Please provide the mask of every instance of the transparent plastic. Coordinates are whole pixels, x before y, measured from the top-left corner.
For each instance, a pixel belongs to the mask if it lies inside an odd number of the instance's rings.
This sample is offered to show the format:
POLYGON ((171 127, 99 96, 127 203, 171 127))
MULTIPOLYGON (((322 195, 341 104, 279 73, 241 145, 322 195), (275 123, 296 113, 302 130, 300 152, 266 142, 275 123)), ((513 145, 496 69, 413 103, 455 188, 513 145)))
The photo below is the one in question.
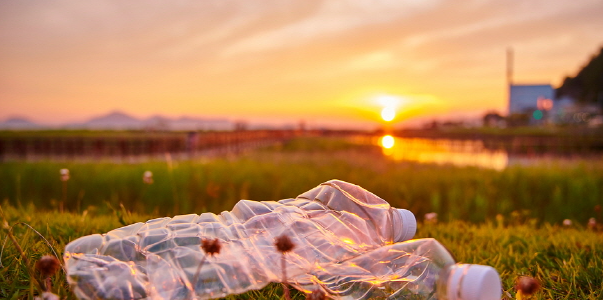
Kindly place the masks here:
MULTIPOLYGON (((119 228, 104 234, 96 234, 80 238, 66 245, 64 257, 67 269, 67 279, 79 299, 210 299, 261 288, 271 282, 281 282, 283 271, 280 263, 283 255, 276 250, 274 243, 276 237, 286 234, 296 246, 285 256, 287 281, 299 290, 308 291, 322 289, 330 296, 354 299, 367 299, 377 295, 404 295, 406 289, 419 293, 418 279, 434 287, 435 269, 454 262, 449 253, 434 240, 419 240, 401 243, 399 231, 409 224, 402 222, 399 212, 384 200, 356 185, 332 179, 293 199, 260 202, 245 200, 239 201, 230 212, 195 214, 156 219, 119 228), (218 238, 223 246, 218 254, 206 257, 200 246, 204 238, 218 238), (195 275, 202 260, 199 276, 195 275), (435 244, 434 249, 422 245, 435 244)), ((414 233, 414 229, 402 237, 409 240, 414 233)))
POLYGON ((454 259, 447 249, 435 239, 427 238, 411 240, 384 246, 344 261, 321 266, 312 270, 309 275, 300 279, 294 283, 299 289, 311 291, 320 288, 333 298, 346 299, 386 299, 447 300, 500 300, 502 293, 500 279, 496 270, 489 266, 455 263, 454 259))

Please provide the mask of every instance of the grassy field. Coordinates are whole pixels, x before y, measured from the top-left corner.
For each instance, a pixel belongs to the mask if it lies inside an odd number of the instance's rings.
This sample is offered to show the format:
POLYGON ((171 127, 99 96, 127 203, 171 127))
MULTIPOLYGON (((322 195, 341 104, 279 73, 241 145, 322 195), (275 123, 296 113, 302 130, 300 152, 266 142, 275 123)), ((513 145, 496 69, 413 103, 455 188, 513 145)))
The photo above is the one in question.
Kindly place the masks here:
MULTIPOLYGON (((474 224, 463 221, 455 221, 437 224, 420 224, 416 238, 433 237, 444 243, 459 262, 491 265, 499 271, 503 284, 505 299, 515 299, 516 293, 513 287, 517 277, 526 275, 537 278, 542 283, 542 288, 532 299, 601 299, 603 295, 601 288, 603 281, 603 236, 601 231, 587 229, 582 226, 565 227, 547 224, 542 226, 499 219, 499 222, 488 222, 481 224, 474 224)), ((24 251, 28 255, 30 263, 51 252, 47 243, 26 226, 17 222, 24 222, 36 229, 48 240, 56 252, 60 254, 66 243, 80 236, 96 233, 101 233, 122 226, 117 216, 111 214, 94 216, 72 213, 40 212, 31 206, 21 209, 3 204, 3 209, 10 225, 15 224, 14 231, 24 251)), ((3 267, 0 271, 0 299, 31 299, 36 290, 31 280, 27 268, 14 246, 8 243, 2 256, 3 267)), ((279 285, 271 285, 258 292, 250 292, 243 296, 233 296, 229 299, 279 299, 282 295, 279 285)), ((65 299, 75 299, 65 280, 64 273, 60 272, 60 276, 53 277, 53 291, 65 299)), ((125 216, 127 222, 145 221, 155 216, 147 216, 132 213, 125 216)), ((304 298, 298 293, 297 298, 304 298)))
MULTIPOLYGON (((324 181, 335 178, 359 184, 398 207, 408 208, 415 213, 420 221, 425 213, 438 212, 439 224, 419 224, 418 237, 434 237, 447 246, 460 262, 492 265, 500 272, 507 297, 515 298, 513 283, 519 275, 533 276, 542 282, 543 288, 533 299, 603 299, 600 289, 603 283, 603 236, 600 229, 586 229, 586 221, 593 216, 601 223, 601 212, 594 207, 603 205, 603 162, 508 168, 502 171, 393 162, 383 158, 377 147, 348 145, 345 141, 322 140, 295 140, 290 143, 237 157, 199 161, 162 161, 134 164, 118 164, 107 161, 94 163, 20 162, 4 162, 0 169, 0 198, 9 226, 14 225, 14 232, 31 262, 50 252, 48 245, 20 221, 39 231, 60 255, 67 242, 84 235, 106 232, 122 225, 157 217, 188 213, 217 212, 230 209, 239 199, 272 200, 294 197, 324 181), (59 175, 60 168, 69 168, 71 177, 64 187, 59 175), (147 185, 142 182, 143 173, 148 170, 153 172, 154 184, 147 185), (560 226, 564 219, 572 219, 574 226, 560 226), (58 212, 60 202, 64 202, 65 213, 58 212)), ((0 298, 14 299, 31 298, 36 292, 26 266, 13 245, 7 243, 1 257, 3 266, 0 270, 0 298)), ((273 285, 261 291, 249 293, 245 297, 253 299, 272 299, 281 297, 279 285, 273 285)), ((62 275, 53 279, 54 290, 63 298, 74 298, 62 275)), ((3 228, 2 237, 8 232, 3 228)))
POLYGON ((512 166, 502 171, 483 169, 393 162, 385 158, 377 147, 349 145, 342 141, 319 140, 309 143, 305 140, 296 140, 289 144, 233 158, 214 159, 205 161, 161 161, 131 164, 105 162, 79 163, 38 162, 34 163, 5 162, 0 169, 0 198, 19 208, 32 202, 38 209, 57 209, 61 200, 69 211, 105 214, 121 204, 128 210, 146 214, 167 215, 228 210, 240 199, 275 200, 294 197, 326 180, 339 179, 360 185, 398 207, 407 208, 421 216, 429 212, 437 212, 442 220, 463 220, 473 222, 483 222, 500 214, 506 217, 532 218, 539 222, 558 223, 565 219, 584 224, 592 217, 602 217, 593 213, 595 205, 603 205, 603 161, 586 161, 570 165, 562 164, 541 165, 532 167, 512 166), (61 168, 70 169, 70 179, 64 187, 59 174, 61 168), (143 184, 142 176, 147 169, 153 173, 154 184, 143 184))

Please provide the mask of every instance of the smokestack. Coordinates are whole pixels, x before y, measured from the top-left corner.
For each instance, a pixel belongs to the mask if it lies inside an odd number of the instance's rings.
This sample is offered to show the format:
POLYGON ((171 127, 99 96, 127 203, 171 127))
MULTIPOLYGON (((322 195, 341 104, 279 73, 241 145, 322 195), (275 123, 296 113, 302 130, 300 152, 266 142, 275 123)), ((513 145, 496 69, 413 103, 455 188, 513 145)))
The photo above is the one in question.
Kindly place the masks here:
POLYGON ((508 117, 511 113, 511 90, 513 83, 513 50, 510 46, 509 48, 508 46, 506 54, 507 72, 506 76, 507 84, 506 90, 507 88, 507 94, 508 108, 507 115, 508 117))
POLYGON ((513 83, 513 49, 509 47, 507 50, 507 83, 510 87, 513 83))

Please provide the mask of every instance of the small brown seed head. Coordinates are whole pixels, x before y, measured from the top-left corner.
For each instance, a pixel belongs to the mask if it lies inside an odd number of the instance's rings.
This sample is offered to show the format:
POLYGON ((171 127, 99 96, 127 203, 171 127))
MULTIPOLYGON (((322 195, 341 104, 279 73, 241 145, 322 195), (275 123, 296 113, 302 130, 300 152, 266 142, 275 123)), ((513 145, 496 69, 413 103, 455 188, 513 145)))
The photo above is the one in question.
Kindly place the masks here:
POLYGON ((517 279, 515 286, 515 290, 520 291, 524 295, 531 295, 537 292, 540 288, 540 282, 536 279, 532 277, 528 276, 522 276, 517 279))
POLYGON ((44 255, 37 262, 36 261, 35 268, 39 271, 43 278, 47 278, 55 274, 60 268, 60 264, 57 258, 53 256, 49 255, 44 255))
POLYGON ((275 239, 275 243, 274 244, 279 252, 284 253, 291 251, 295 246, 295 245, 288 236, 284 235, 281 235, 275 239))
POLYGON ((153 183, 153 175, 151 171, 145 171, 143 174, 143 183, 149 185, 153 183))
POLYGON ((68 181, 70 178, 70 174, 68 169, 64 168, 62 169, 60 169, 61 181, 68 181))
POLYGON ((212 256, 216 254, 219 254, 221 247, 220 239, 216 238, 214 239, 204 239, 203 238, 201 247, 208 255, 212 256))
POLYGON ((592 230, 595 229, 596 229, 597 225, 596 219, 594 218, 590 218, 587 224, 587 228, 592 230))

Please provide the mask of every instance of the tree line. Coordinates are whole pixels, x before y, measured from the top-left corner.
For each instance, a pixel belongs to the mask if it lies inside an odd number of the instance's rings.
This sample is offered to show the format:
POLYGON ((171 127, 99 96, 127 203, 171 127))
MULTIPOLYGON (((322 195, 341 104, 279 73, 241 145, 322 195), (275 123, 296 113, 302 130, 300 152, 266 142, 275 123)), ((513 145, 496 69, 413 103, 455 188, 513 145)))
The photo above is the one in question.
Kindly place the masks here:
POLYGON ((564 80, 562 85, 556 90, 557 98, 565 96, 572 98, 581 103, 588 104, 595 104, 603 108, 603 46, 597 54, 592 56, 590 61, 573 77, 566 77, 564 80))

